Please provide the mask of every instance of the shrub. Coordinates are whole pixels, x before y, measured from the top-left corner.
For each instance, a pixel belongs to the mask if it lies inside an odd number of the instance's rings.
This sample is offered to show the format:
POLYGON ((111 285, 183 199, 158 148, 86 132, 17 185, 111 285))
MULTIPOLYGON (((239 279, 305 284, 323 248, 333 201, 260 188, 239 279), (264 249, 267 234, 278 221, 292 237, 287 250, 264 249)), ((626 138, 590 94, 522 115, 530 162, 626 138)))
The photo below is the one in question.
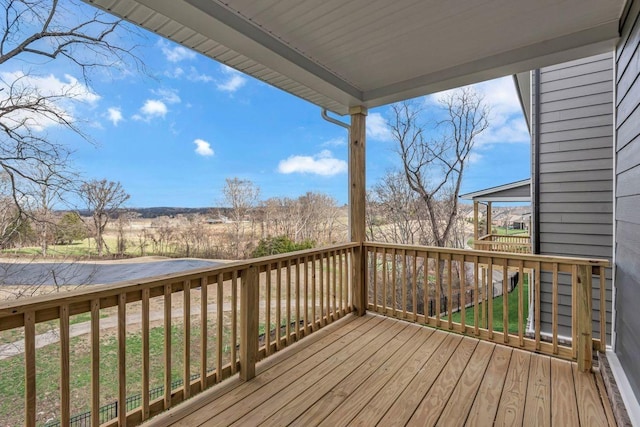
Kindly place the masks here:
POLYGON ((303 250, 312 248, 314 245, 314 241, 306 240, 299 243, 293 242, 288 236, 279 236, 273 237, 269 236, 260 240, 256 248, 252 253, 252 257, 259 257, 303 250))

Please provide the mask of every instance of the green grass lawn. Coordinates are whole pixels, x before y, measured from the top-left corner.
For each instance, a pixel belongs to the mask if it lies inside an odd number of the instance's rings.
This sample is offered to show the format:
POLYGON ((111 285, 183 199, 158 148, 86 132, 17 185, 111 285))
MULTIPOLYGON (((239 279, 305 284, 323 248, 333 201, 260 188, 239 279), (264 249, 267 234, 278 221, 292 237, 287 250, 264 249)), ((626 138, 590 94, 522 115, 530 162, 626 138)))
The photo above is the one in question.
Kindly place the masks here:
MULTIPOLYGON (((57 343, 36 350, 36 373, 38 416, 38 425, 43 425, 47 420, 58 419, 59 411, 60 347, 57 343)), ((0 412, 3 425, 19 425, 23 424, 24 404, 24 358, 22 354, 0 361, 0 412)), ((72 404, 71 413, 75 415, 89 410, 91 353, 87 335, 70 339, 71 355, 71 371, 70 386, 72 393, 71 400, 72 404)), ((100 385, 101 405, 116 401, 118 392, 117 374, 118 370, 117 358, 118 346, 117 338, 112 332, 102 339, 100 345, 100 385)), ((127 395, 131 396, 141 392, 142 373, 141 368, 142 338, 140 332, 127 334, 126 347, 127 395)), ((164 365, 164 327, 155 327, 150 329, 150 389, 163 385, 164 365)), ((173 324, 172 329, 172 381, 181 380, 183 375, 183 345, 184 333, 182 324, 173 324)), ((197 374, 200 370, 200 340, 201 328, 195 324, 191 326, 191 375, 197 374)), ((217 328, 210 322, 208 329, 208 340, 207 345, 209 357, 208 370, 215 368, 215 359, 217 340, 216 334, 217 328)), ((229 320, 225 320, 223 355, 223 365, 230 362, 231 344, 231 331, 226 325, 229 320)), ((86 314, 77 315, 72 323, 83 321, 90 315, 86 314)), ((265 326, 262 322, 259 326, 260 333, 265 333, 265 326)), ((282 319, 282 325, 286 325, 286 319, 282 319)), ((21 334, 13 338, 22 339, 21 334)))
POLYGON ((529 234, 527 230, 512 229, 501 227, 493 227, 493 231, 496 231, 492 234, 501 235, 527 235, 529 234))
MULTIPOLYGON (((508 326, 509 333, 518 334, 518 288, 516 287, 512 292, 508 294, 508 317, 509 321, 508 326)), ((503 332, 503 295, 493 299, 493 330, 499 332, 503 332)), ((523 325, 526 325, 526 320, 528 312, 528 284, 525 276, 523 287, 523 325)), ((474 325, 474 306, 465 308, 465 321, 466 325, 474 325)), ((461 317, 461 313, 457 312, 452 315, 452 321, 460 323, 461 317)), ((489 307, 486 301, 484 306, 489 307)), ((479 312, 479 319, 482 319, 479 312)), ((446 316, 444 319, 447 320, 446 316)))

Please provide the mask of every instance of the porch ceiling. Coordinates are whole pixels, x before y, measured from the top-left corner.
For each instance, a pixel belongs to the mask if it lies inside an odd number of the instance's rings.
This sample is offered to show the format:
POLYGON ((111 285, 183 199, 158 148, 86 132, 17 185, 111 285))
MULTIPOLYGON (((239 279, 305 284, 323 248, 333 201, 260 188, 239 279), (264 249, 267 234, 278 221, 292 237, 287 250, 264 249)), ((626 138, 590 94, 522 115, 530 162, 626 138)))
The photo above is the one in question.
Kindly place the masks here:
POLYGON ((336 113, 345 114, 350 106, 361 105, 371 107, 563 61, 611 50, 619 34, 619 21, 625 0, 451 0, 325 0, 321 1, 273 0, 84 0, 90 3, 210 57, 336 113))

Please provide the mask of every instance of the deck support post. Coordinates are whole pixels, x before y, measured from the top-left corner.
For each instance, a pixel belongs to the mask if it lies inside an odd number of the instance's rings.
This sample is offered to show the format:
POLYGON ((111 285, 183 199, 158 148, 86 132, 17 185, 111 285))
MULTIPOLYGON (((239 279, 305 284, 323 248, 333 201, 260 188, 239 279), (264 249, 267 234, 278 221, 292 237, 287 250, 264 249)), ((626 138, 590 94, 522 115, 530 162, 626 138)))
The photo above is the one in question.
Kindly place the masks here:
MULTIPOLYGON (((366 177, 365 158, 366 124, 367 109, 361 106, 350 108, 351 122, 349 137, 349 220, 350 240, 354 242, 363 243, 366 238, 365 208, 366 202, 366 177)), ((352 303, 356 314, 361 316, 365 314, 367 304, 366 281, 365 273, 366 255, 365 249, 361 246, 354 249, 352 267, 352 303)))
POLYGON ((592 266, 578 265, 577 289, 574 291, 577 292, 577 344, 577 357, 578 369, 582 372, 586 372, 591 371, 593 346, 592 341, 592 266))
POLYGON ((255 367, 257 360, 258 350, 259 298, 259 277, 257 268, 253 265, 241 271, 241 294, 240 311, 241 315, 240 324, 240 377, 242 381, 247 381, 255 377, 256 372, 255 367))
MULTIPOLYGON (((486 230, 486 235, 491 235, 492 233, 492 202, 488 200, 487 205, 486 222, 485 226, 486 230)), ((492 239, 489 240, 492 241, 492 239)))

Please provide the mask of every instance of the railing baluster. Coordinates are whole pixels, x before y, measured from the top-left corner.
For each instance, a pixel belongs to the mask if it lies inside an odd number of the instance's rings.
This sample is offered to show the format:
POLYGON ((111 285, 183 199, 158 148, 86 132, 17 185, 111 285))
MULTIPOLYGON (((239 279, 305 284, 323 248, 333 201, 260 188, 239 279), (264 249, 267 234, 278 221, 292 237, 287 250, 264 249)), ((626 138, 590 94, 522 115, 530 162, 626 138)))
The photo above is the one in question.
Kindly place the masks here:
POLYGON ((69 321, 69 308, 68 304, 62 304, 59 308, 60 338, 60 408, 61 418, 60 416, 61 425, 69 425, 70 421, 70 354, 69 321))
POLYGON ((119 426, 126 427, 126 415, 127 411, 126 404, 126 296, 125 292, 118 295, 117 337, 118 341, 118 403, 119 407, 118 416, 118 422, 119 426))
POLYGON ((190 372, 191 366, 190 362, 191 354, 191 330, 190 307, 190 281, 186 279, 183 283, 183 391, 183 398, 186 399, 190 397, 191 391, 190 382, 191 384, 190 376, 191 376, 190 372))
POLYGON ((304 303, 304 311, 303 315, 304 327, 304 334, 306 337, 309 333, 309 320, 308 316, 309 312, 309 276, 308 257, 304 257, 304 276, 303 281, 304 289, 303 293, 304 303))
POLYGON ((552 290, 552 336, 553 354, 558 354, 558 263, 553 263, 552 290))
MULTIPOLYGON (((224 277, 222 273, 219 273, 217 277, 216 292, 216 316, 217 314, 216 323, 216 382, 219 383, 222 379, 223 354, 224 340, 224 302, 223 297, 224 277)), ((231 347, 236 347, 233 343, 231 347)))
POLYGON ((201 323, 200 346, 200 376, 201 392, 207 388, 207 377, 208 355, 208 279, 206 275, 200 279, 200 281, 201 323))
POLYGON ((578 320, 579 314, 577 293, 578 283, 578 270, 577 265, 573 264, 572 266, 571 281, 572 312, 572 325, 571 329, 572 333, 572 358, 577 359, 578 344, 577 340, 578 324, 578 320))
POLYGON ((577 339, 577 343, 578 369, 583 372, 589 372, 592 367, 593 348, 592 333, 592 266, 580 265, 577 269, 578 282, 576 290, 576 298, 579 309, 577 324, 579 331, 576 331, 577 339))
MULTIPOLYGON (((422 261, 422 266, 424 274, 422 286, 423 294, 423 313, 425 318, 425 322, 428 322, 428 317, 430 316, 429 303, 430 299, 429 290, 429 263, 428 252, 421 253, 422 261)), ((418 273, 416 269, 416 278, 418 273)))
POLYGON ((535 330, 534 334, 535 342, 535 349, 540 351, 540 332, 541 318, 540 320, 541 312, 541 263, 537 262, 535 269, 535 281, 534 279, 535 287, 535 330))
POLYGON ((493 275, 493 258, 489 257, 487 269, 487 294, 486 296, 488 304, 487 305, 487 324, 489 340, 494 340, 493 331, 493 300, 494 296, 493 275))
MULTIPOLYGON (((271 353, 271 288, 272 282, 271 277, 272 273, 271 269, 272 265, 270 261, 266 266, 266 289, 265 296, 266 294, 265 315, 265 346, 266 354, 268 357, 271 353)), ((235 364, 235 360, 231 362, 235 364)))
POLYGON ((503 258, 503 322, 503 337, 504 343, 509 343, 509 314, 508 301, 509 297, 508 282, 508 269, 507 260, 503 258))
POLYGON ((464 257, 461 257, 458 261, 459 268, 458 272, 459 278, 459 299, 461 324, 461 328, 464 334, 466 330, 466 291, 465 274, 465 270, 464 257))
POLYGON ((324 296, 325 298, 324 289, 324 254, 319 254, 319 305, 320 325, 321 327, 326 324, 324 316, 325 316, 324 303, 324 296))
POLYGON ((24 312, 24 332, 25 346, 24 361, 25 383, 25 426, 30 427, 35 427, 36 423, 36 361, 35 338, 35 313, 31 311, 24 312))
POLYGON ((452 258, 450 254, 448 254, 447 259, 447 288, 448 292, 447 311, 448 325, 448 329, 453 329, 452 317, 453 311, 452 312, 453 307, 452 276, 452 258))
POLYGON ((474 333, 477 337, 479 334, 479 274, 479 267, 478 262, 479 264, 478 256, 474 256, 473 261, 473 265, 474 271, 473 275, 474 279, 474 333))
POLYGON ((378 248, 372 248, 374 249, 370 252, 371 256, 371 267, 373 270, 370 274, 373 274, 373 282, 371 285, 373 292, 373 311, 378 311, 378 248))
POLYGON ((317 329, 316 324, 316 273, 317 269, 316 266, 316 258, 315 253, 312 257, 312 268, 311 272, 312 276, 311 309, 312 314, 311 315, 312 324, 311 325, 312 332, 317 329))
POLYGON ((404 248, 401 253, 402 263, 402 273, 401 277, 402 295, 402 318, 406 320, 407 314, 407 310, 406 312, 407 304, 407 267, 407 258, 406 251, 404 248))
POLYGON ((413 321, 416 322, 417 320, 418 309, 417 308, 417 297, 418 299, 417 292, 417 255, 418 255, 417 251, 413 251, 412 265, 411 263, 412 268, 412 272, 411 272, 413 280, 413 293, 412 297, 413 305, 413 321))
POLYGON ((295 276, 296 299, 295 310, 296 315, 295 316, 296 320, 295 335, 296 341, 301 338, 300 334, 301 328, 300 322, 301 312, 301 308, 300 289, 301 291, 300 282, 301 278, 300 274, 301 264, 301 260, 299 257, 296 261, 295 276))
POLYGON ((482 286, 481 313, 481 322, 482 328, 488 328, 487 321, 488 292, 487 283, 487 273, 488 269, 481 266, 480 268, 481 272, 482 286))
POLYGON ((91 337, 91 392, 91 427, 97 427, 100 425, 99 409, 100 405, 100 374, 99 376, 100 365, 100 300, 97 298, 91 300, 90 306, 91 310, 91 329, 90 333, 91 337))
POLYGON ((520 347, 524 347, 524 302, 523 300, 524 296, 524 292, 523 288, 524 284, 524 262, 520 259, 519 264, 518 276, 519 274, 518 289, 518 329, 519 343, 520 347))
MULTIPOLYGON (((435 269, 436 281, 435 285, 436 303, 436 326, 439 327, 441 326, 441 291, 442 281, 440 263, 441 265, 440 254, 441 253, 437 252, 435 254, 435 269)), ((428 269, 425 273, 428 278, 428 269)))
POLYGON ((290 259, 287 260, 286 279, 286 321, 287 321, 285 330, 286 332, 286 343, 288 346, 291 342, 291 296, 291 263, 290 259))
POLYGON ((382 255, 382 276, 383 274, 382 283, 382 305, 381 310, 382 308, 382 313, 386 315, 387 311, 387 274, 388 276, 387 267, 387 257, 386 248, 383 248, 382 255))
MULTIPOLYGON (((231 282, 231 358, 231 373, 237 373, 237 363, 238 355, 237 357, 238 334, 238 270, 234 269, 232 273, 231 282)), ((223 292, 220 298, 224 304, 223 292)))
POLYGON ((607 340, 606 337, 606 311, 607 307, 606 300, 606 284, 605 269, 602 267, 598 267, 598 275, 600 295, 599 307, 600 333, 600 351, 605 353, 607 340))
POLYGON ((392 292, 392 316, 395 317, 397 316, 397 286, 397 255, 396 250, 394 247, 392 250, 392 262, 391 266, 392 270, 391 272, 392 292))
POLYGON ((142 335, 142 382, 141 386, 142 390, 142 419, 143 421, 149 418, 149 404, 150 360, 149 335, 150 334, 149 315, 149 310, 150 288, 144 288, 141 295, 142 325, 141 331, 142 335))
POLYGON ((346 275, 348 270, 349 256, 352 250, 346 250, 346 249, 342 251, 340 266, 340 271, 342 295, 342 311, 343 315, 351 311, 349 304, 349 280, 346 275))
POLYGON ((336 292, 337 294, 337 261, 336 259, 337 253, 334 249, 332 257, 332 288, 333 292, 332 301, 333 306, 332 315, 332 320, 336 320, 339 316, 338 315, 338 310, 336 292))
POLYGON ((164 287, 164 408, 167 409, 171 407, 172 399, 172 389, 171 385, 172 381, 171 376, 172 372, 171 361, 171 343, 172 331, 171 327, 172 319, 172 310, 171 306, 172 288, 172 284, 165 284, 164 287))
POLYGON ((281 340, 281 329, 282 325, 281 314, 281 283, 282 277, 281 273, 282 267, 282 262, 278 260, 276 267, 276 297, 277 301, 276 308, 276 329, 275 333, 276 341, 276 349, 280 350, 282 345, 281 340))

